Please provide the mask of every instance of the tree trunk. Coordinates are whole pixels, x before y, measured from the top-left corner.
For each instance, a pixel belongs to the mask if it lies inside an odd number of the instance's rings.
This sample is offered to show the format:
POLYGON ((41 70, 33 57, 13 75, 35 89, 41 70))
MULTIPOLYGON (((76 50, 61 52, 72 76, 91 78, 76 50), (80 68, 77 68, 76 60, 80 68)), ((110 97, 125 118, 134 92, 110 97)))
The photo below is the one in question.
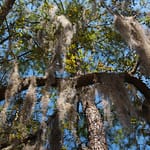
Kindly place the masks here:
POLYGON ((85 108, 85 113, 88 125, 88 132, 89 136, 88 134, 89 142, 89 149, 92 150, 107 150, 107 146, 106 141, 104 128, 102 119, 100 114, 98 110, 92 100, 87 98, 83 103, 83 107, 85 108))

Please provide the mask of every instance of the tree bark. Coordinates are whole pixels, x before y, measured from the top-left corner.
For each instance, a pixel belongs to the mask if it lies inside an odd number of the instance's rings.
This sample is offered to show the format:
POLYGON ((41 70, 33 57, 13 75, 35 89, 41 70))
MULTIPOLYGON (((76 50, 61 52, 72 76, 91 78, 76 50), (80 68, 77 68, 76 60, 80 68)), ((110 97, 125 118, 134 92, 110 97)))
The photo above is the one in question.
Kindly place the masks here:
POLYGON ((88 134, 89 134, 88 136, 89 142, 88 146, 90 150, 107 150, 107 146, 105 132, 103 123, 102 118, 100 113, 96 107, 93 100, 94 98, 94 94, 92 95, 86 94, 89 96, 84 97, 83 102, 83 107, 85 111, 85 114, 88 126, 88 134))

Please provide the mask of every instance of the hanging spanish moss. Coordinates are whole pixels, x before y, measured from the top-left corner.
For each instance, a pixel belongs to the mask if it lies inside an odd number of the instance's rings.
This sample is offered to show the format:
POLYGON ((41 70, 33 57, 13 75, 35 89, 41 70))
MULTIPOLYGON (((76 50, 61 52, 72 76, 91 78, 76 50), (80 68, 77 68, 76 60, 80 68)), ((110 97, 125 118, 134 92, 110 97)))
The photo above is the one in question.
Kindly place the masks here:
POLYGON ((142 67, 141 68, 142 73, 147 74, 145 75, 150 75, 150 42, 149 38, 146 34, 143 27, 140 24, 134 17, 133 17, 115 16, 114 23, 116 28, 120 33, 121 35, 125 40, 128 44, 130 48, 136 50, 136 51, 139 56, 140 62, 142 67))
POLYGON ((27 144, 23 149, 24 150, 35 150, 36 146, 37 145, 31 145, 27 144))
POLYGON ((106 75, 102 77, 101 80, 102 81, 101 84, 98 84, 98 88, 100 93, 103 94, 104 98, 104 100, 109 98, 112 102, 115 107, 116 111, 116 113, 118 117, 122 124, 123 125, 126 127, 129 127, 132 117, 137 118, 137 115, 135 110, 134 109, 133 105, 132 105, 130 100, 129 99, 128 94, 124 85, 123 79, 117 75, 113 75, 111 76, 108 74, 104 74, 106 75))
POLYGON ((106 97, 102 96, 102 102, 101 103, 103 107, 104 117, 104 121, 106 121, 105 125, 107 125, 112 126, 113 120, 113 115, 111 110, 112 108, 112 104, 110 100, 109 99, 108 97, 106 100, 106 97))
POLYGON ((42 110, 42 120, 45 121, 46 121, 46 115, 49 101, 50 95, 49 93, 50 85, 49 81, 46 81, 46 83, 43 89, 42 90, 42 96, 41 100, 42 110))
POLYGON ((74 127, 74 123, 76 120, 77 115, 76 110, 77 103, 76 94, 77 94, 75 86, 76 84, 76 82, 72 80, 67 80, 69 81, 62 80, 61 85, 60 83, 61 88, 60 86, 60 92, 59 97, 57 101, 57 107, 59 111, 59 118, 60 122, 65 123, 65 121, 68 121, 69 124, 68 124, 70 128, 73 128, 74 127))
POLYGON ((56 33, 55 54, 56 60, 61 69, 63 70, 64 66, 63 61, 61 60, 65 60, 66 56, 66 51, 67 47, 71 44, 71 41, 73 37, 74 31, 73 27, 71 23, 64 15, 59 15, 61 16, 56 16, 56 18, 54 22, 55 22, 56 28, 57 28, 56 33))
POLYGON ((1 117, 3 121, 1 122, 5 122, 6 120, 7 115, 6 113, 11 101, 13 100, 13 97, 18 91, 19 86, 20 82, 20 78, 18 70, 18 63, 16 62, 13 63, 13 68, 11 74, 10 72, 10 77, 9 79, 7 88, 5 94, 5 103, 3 107, 3 109, 1 113, 1 117))
POLYGON ((5 93, 5 97, 6 101, 10 100, 11 97, 15 95, 13 94, 16 94, 17 93, 20 82, 20 78, 18 70, 18 63, 16 62, 14 62, 12 72, 10 74, 10 78, 9 79, 7 88, 5 93))
POLYGON ((27 122, 30 118, 35 104, 36 98, 36 94, 35 96, 36 92, 36 79, 33 75, 33 77, 30 77, 28 81, 29 83, 30 81, 30 85, 29 85, 25 100, 23 104, 22 110, 20 118, 21 123, 22 122, 27 122))
POLYGON ((48 107, 48 105, 50 97, 49 91, 50 87, 50 79, 52 78, 49 78, 50 74, 49 76, 49 72, 46 77, 46 80, 45 85, 42 91, 41 106, 42 104, 42 116, 41 131, 42 129, 41 138, 41 142, 40 147, 42 148, 46 143, 46 138, 47 140, 46 136, 48 136, 47 125, 46 123, 47 119, 46 115, 48 107))

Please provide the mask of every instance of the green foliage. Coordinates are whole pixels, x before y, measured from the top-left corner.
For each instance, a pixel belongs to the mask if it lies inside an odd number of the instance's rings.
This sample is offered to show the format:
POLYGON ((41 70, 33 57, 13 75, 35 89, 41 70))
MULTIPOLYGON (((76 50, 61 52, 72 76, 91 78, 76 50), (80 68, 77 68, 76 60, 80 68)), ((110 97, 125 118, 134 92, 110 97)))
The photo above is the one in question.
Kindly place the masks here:
POLYGON ((150 16, 146 16, 145 19, 145 23, 149 28, 150 26, 150 16))
MULTIPOLYGON (((74 35, 71 46, 67 49, 66 70, 68 73, 75 74, 75 72, 90 72, 94 70, 97 71, 103 70, 104 71, 111 70, 109 71, 117 70, 117 68, 125 68, 126 64, 131 68, 133 63, 131 57, 125 58, 127 63, 122 63, 124 60, 122 54, 124 53, 119 49, 124 44, 119 34, 115 32, 113 26, 111 25, 112 19, 110 15, 97 7, 92 1, 80 3, 75 0, 71 2, 65 1, 66 2, 56 1, 53 2, 58 5, 58 10, 57 14, 64 14, 69 19, 76 29, 76 33, 74 35), (99 60, 106 68, 99 68, 98 63, 94 59, 99 55, 104 55, 104 58, 98 58, 99 60), (85 57, 89 54, 90 51, 92 53, 89 62, 85 61, 85 57), (118 59, 116 62, 116 58, 120 58, 118 67, 118 59), (109 65, 113 63, 113 68, 109 65), (83 54, 79 53, 81 49, 83 54), (81 68, 77 67, 81 64, 81 68), (95 10, 91 10, 94 8, 95 6, 95 10)), ((8 24, 13 24, 9 31, 4 29, 3 25, 0 30, 2 37, 7 34, 12 34, 11 43, 11 50, 7 52, 6 59, 10 58, 11 60, 15 59, 14 56, 17 56, 20 66, 20 70, 22 74, 26 73, 30 70, 37 74, 44 74, 44 71, 48 64, 51 60, 54 53, 52 49, 56 39, 55 33, 56 31, 56 25, 52 22, 48 12, 53 8, 53 3, 49 3, 48 1, 43 1, 43 3, 40 7, 40 3, 34 1, 32 5, 30 1, 23 2, 22 0, 17 2, 18 5, 10 13, 7 20, 8 24)), ((7 49, 8 45, 5 41, 2 46, 7 49)), ((148 24, 148 18, 147 21, 148 24)))

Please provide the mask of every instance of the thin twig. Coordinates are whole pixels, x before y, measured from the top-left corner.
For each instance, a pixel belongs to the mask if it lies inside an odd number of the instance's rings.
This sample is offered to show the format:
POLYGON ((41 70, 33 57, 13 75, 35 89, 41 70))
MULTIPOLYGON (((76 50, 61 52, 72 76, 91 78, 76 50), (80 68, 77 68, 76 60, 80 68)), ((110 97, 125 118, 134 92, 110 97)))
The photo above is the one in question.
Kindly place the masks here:
POLYGON ((104 1, 101 1, 100 3, 102 7, 106 8, 107 11, 114 16, 116 15, 121 17, 121 16, 117 10, 113 11, 114 10, 110 7, 106 5, 104 1))

